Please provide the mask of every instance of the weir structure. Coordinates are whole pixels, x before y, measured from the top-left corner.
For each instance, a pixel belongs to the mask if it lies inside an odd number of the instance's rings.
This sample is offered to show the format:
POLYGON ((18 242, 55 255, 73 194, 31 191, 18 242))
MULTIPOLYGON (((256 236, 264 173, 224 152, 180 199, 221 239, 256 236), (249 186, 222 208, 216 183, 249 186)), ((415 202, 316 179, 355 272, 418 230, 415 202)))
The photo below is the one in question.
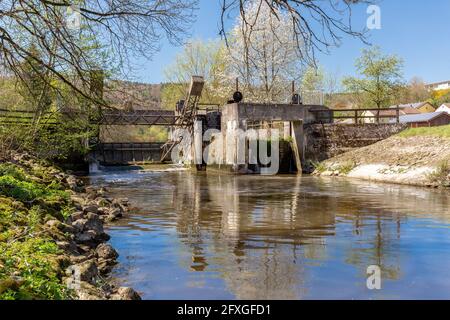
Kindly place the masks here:
MULTIPOLYGON (((290 104, 259 104, 248 102, 242 102, 243 95, 238 90, 233 96, 234 100, 222 106, 210 104, 199 104, 205 82, 202 76, 192 76, 185 100, 180 100, 176 105, 174 111, 156 110, 103 110, 96 122, 99 125, 111 126, 124 125, 164 126, 169 128, 169 139, 165 144, 115 143, 104 144, 100 142, 92 151, 90 158, 101 164, 117 164, 143 162, 147 159, 154 160, 160 154, 160 162, 172 161, 201 170, 219 170, 234 173, 259 173, 272 164, 261 160, 261 144, 274 145, 274 139, 279 142, 277 172, 290 173, 301 173, 305 162, 305 149, 307 142, 304 135, 304 126, 311 123, 332 123, 332 113, 327 107, 318 105, 303 105, 299 96, 294 94, 290 104), (231 133, 249 132, 257 136, 236 139, 231 133), (250 146, 255 139, 259 144, 252 153, 250 146), (273 134, 276 128, 280 133, 276 138, 273 134), (214 158, 219 161, 208 161, 214 158)), ((268 153, 274 157, 272 149, 268 153)))
MULTIPOLYGON (((172 129, 169 141, 164 145, 162 160, 167 160, 170 154, 172 161, 194 167, 198 170, 222 170, 234 173, 259 173, 272 164, 262 161, 260 150, 268 145, 273 146, 276 138, 278 155, 276 161, 280 161, 276 174, 280 171, 287 173, 297 172, 301 174, 305 157, 305 148, 304 125, 311 123, 332 123, 332 118, 330 110, 324 106, 300 104, 299 99, 292 99, 298 103, 284 104, 260 104, 237 101, 224 105, 218 110, 212 110, 197 108, 203 86, 203 78, 193 76, 186 101, 181 101, 177 104, 175 115, 178 119, 172 129), (258 143, 252 153, 251 147, 252 141, 258 143), (274 136, 275 128, 278 133, 274 136)), ((243 97, 238 91, 234 97, 243 97)), ((273 147, 268 153, 273 157, 273 147)))
MULTIPOLYGON (((94 117, 82 112, 68 108, 63 109, 57 118, 52 111, 39 115, 50 132, 62 121, 82 117, 98 127, 98 134, 85 143, 92 149, 86 160, 95 164, 108 165, 172 161, 192 166, 198 170, 213 169, 225 170, 234 173, 262 172, 270 163, 264 162, 259 151, 275 142, 279 143, 279 172, 294 172, 311 171, 312 164, 355 148, 359 148, 387 138, 405 129, 406 125, 399 123, 399 109, 374 109, 376 116, 365 116, 363 112, 370 109, 354 109, 332 110, 322 105, 303 105, 300 96, 293 91, 291 103, 281 104, 260 104, 242 101, 243 95, 238 90, 233 96, 233 100, 222 106, 211 104, 201 104, 200 100, 204 84, 204 78, 193 75, 185 100, 180 100, 173 111, 163 110, 127 110, 98 107, 98 113, 94 117), (170 137, 167 142, 141 143, 126 141, 103 143, 100 138, 100 126, 126 126, 162 126, 170 128, 170 137), (236 139, 235 133, 245 132, 244 138, 236 139), (254 140, 259 141, 256 150, 251 150, 254 140), (382 118, 393 118, 387 123, 379 123, 382 118), (372 118, 372 124, 366 124, 365 118, 372 118), (281 133, 277 137, 273 133, 275 128, 281 133), (221 160, 215 163, 208 160, 215 158, 221 160), (389 115, 382 114, 383 111, 389 111, 389 115)), ((15 125, 27 126, 34 123, 36 115, 33 110, 19 110, 12 109, 0 109, 0 125, 8 126, 15 125)), ((99 79, 95 87, 102 87, 102 79, 99 79)), ((97 89, 99 98, 102 96, 103 89, 97 89)), ((272 148, 269 153, 273 156, 272 148)))

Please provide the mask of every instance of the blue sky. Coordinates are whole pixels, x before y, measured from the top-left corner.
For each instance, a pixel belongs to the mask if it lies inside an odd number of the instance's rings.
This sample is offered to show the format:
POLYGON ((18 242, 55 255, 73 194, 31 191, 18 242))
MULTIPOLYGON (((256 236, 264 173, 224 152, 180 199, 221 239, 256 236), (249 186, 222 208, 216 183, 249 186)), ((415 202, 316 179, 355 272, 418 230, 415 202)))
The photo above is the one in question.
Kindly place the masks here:
MULTIPOLYGON (((381 30, 372 30, 369 34, 369 40, 372 44, 380 46, 385 53, 396 54, 403 58, 405 79, 409 79, 415 76, 421 77, 427 82, 434 82, 450 80, 450 0, 381 0, 379 4, 381 11, 381 30)), ((354 61, 359 55, 361 50, 365 45, 358 40, 350 37, 344 37, 341 47, 332 49, 329 55, 319 55, 319 62, 327 71, 335 73, 340 77, 355 74, 354 61)), ((135 80, 150 83, 158 83, 164 81, 163 69, 171 63, 181 48, 164 42, 160 52, 155 54, 152 61, 135 60, 136 67, 135 80)), ((218 37, 220 18, 220 0, 200 0, 196 21, 190 32, 192 38, 203 39, 213 39, 218 37)), ((360 29, 365 27, 367 18, 366 6, 361 6, 353 14, 353 26, 360 29)))

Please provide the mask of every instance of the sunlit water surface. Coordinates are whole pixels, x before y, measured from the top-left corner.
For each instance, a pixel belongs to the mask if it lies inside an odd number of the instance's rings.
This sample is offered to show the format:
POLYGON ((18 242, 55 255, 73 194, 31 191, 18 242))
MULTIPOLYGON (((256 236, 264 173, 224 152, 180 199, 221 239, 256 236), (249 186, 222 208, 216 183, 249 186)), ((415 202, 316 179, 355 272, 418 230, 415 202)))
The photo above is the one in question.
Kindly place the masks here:
POLYGON ((114 196, 127 197, 134 208, 130 215, 108 228, 112 244, 120 254, 119 263, 112 274, 122 285, 131 286, 141 293, 144 299, 406 299, 414 298, 431 299, 450 299, 450 196, 449 192, 394 185, 314 177, 276 176, 271 177, 198 174, 186 171, 159 171, 109 172, 89 177, 92 184, 109 187, 114 196), (369 290, 366 285, 367 269, 371 265, 381 266, 382 290, 369 290))

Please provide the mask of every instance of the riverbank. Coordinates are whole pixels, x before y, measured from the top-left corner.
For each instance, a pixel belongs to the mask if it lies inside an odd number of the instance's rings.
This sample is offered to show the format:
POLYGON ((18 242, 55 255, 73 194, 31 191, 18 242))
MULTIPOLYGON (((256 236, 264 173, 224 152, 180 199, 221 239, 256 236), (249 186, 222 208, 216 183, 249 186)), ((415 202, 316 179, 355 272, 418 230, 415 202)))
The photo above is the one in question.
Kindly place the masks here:
POLYGON ((109 237, 104 231, 104 224, 118 219, 128 212, 128 200, 108 197, 107 190, 85 187, 81 181, 74 176, 63 172, 47 163, 42 162, 26 154, 13 154, 8 160, 0 162, 0 300, 9 299, 72 299, 91 300, 102 299, 127 300, 140 299, 139 295, 131 288, 114 286, 108 277, 119 256, 112 246, 107 243, 109 237))
POLYGON ((334 157, 315 165, 314 175, 327 176, 341 176, 374 181, 431 187, 450 188, 450 126, 408 129, 396 135, 372 145, 348 152, 334 157))

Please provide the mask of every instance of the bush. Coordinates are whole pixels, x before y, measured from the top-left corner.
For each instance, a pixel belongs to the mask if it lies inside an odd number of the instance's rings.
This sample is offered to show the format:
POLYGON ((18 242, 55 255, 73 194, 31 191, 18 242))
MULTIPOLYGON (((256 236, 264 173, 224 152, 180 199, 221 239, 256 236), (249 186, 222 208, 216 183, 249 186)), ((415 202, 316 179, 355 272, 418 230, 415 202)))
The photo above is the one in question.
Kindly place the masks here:
POLYGON ((311 162, 311 164, 313 167, 315 172, 320 173, 322 173, 326 171, 327 169, 326 165, 322 162, 313 162, 315 161, 311 162))
POLYGON ((445 161, 441 163, 440 163, 434 172, 430 173, 428 176, 429 181, 434 185, 445 187, 450 187, 450 166, 448 162, 449 161, 445 161))
POLYGON ((26 180, 26 176, 25 171, 21 168, 14 165, 10 163, 3 163, 5 164, 0 164, 0 176, 8 175, 14 177, 15 179, 22 180, 26 180))
POLYGON ((42 200, 50 202, 61 201, 68 201, 68 194, 62 190, 60 190, 59 184, 54 182, 46 185, 31 181, 27 181, 25 174, 19 169, 13 169, 11 166, 9 169, 12 174, 8 174, 0 176, 0 195, 13 198, 23 202, 29 202, 38 200, 42 200))
POLYGON ((348 174, 356 167, 356 165, 355 163, 351 161, 347 161, 347 162, 341 164, 337 169, 340 173, 341 174, 347 175, 348 174))

